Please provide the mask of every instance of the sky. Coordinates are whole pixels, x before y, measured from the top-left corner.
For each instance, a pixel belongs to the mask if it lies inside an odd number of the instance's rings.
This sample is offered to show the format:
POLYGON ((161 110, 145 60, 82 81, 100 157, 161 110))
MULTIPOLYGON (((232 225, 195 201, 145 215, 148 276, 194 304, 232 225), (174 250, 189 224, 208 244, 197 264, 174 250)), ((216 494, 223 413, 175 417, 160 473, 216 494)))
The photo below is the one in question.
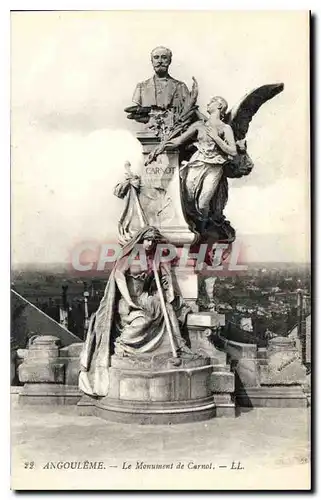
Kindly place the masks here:
POLYGON ((308 18, 305 12, 242 11, 238 12, 157 11, 111 12, 15 12, 11 14, 11 128, 12 264, 66 262, 73 247, 82 241, 95 240, 102 241, 115 240, 118 220, 124 203, 113 195, 113 186, 124 178, 124 161, 129 160, 138 174, 142 163, 141 147, 135 136, 137 124, 126 119, 123 109, 129 105, 136 83, 153 76, 149 53, 155 46, 164 45, 171 48, 173 57, 170 74, 190 86, 194 75, 199 85, 199 107, 204 112, 211 95, 222 95, 232 108, 244 94, 263 84, 284 82, 284 91, 261 108, 251 123, 247 138, 249 154, 256 165, 249 176, 230 181, 229 198, 225 213, 247 249, 247 258, 252 261, 274 261, 303 262, 309 260, 309 89, 308 18))

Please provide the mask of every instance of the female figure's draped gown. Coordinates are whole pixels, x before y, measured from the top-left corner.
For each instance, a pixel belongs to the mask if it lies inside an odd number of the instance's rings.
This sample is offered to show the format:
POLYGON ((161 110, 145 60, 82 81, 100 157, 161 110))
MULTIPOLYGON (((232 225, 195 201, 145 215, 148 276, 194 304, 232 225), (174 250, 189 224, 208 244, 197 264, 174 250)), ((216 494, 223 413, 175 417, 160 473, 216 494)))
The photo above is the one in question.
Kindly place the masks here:
MULTIPOLYGON (((91 319, 87 336, 81 356, 81 370, 79 380, 79 386, 82 391, 90 395, 101 396, 106 396, 108 392, 109 381, 108 372, 110 365, 110 356, 114 353, 119 356, 129 356, 150 355, 167 353, 171 356, 170 344, 160 300, 156 285, 152 267, 152 262, 155 257, 154 253, 147 255, 147 269, 141 271, 134 260, 131 264, 129 257, 136 244, 140 243, 145 239, 159 234, 157 229, 148 227, 139 231, 136 235, 123 249, 122 257, 117 261, 107 283, 104 295, 97 311, 91 319)), ((164 263, 158 263, 158 273, 161 281, 165 278, 168 286, 163 291, 167 313, 170 322, 175 344, 177 350, 186 349, 185 343, 180 332, 180 327, 184 322, 189 309, 174 291, 170 270, 164 263)))

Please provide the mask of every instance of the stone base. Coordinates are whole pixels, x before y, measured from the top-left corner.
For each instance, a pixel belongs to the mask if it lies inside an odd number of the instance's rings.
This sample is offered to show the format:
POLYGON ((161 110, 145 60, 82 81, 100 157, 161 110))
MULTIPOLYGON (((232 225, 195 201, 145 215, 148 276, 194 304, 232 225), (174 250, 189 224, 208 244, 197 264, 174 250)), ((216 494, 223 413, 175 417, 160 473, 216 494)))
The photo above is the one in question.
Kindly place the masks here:
POLYGON ((236 415, 236 410, 235 403, 230 394, 215 394, 213 395, 216 408, 216 417, 235 417, 236 415))
POLYGON ((213 393, 215 403, 216 407, 216 417, 236 417, 235 401, 231 399, 235 389, 235 377, 234 373, 230 372, 229 368, 226 364, 225 366, 215 365, 215 368, 212 373, 211 380, 211 386, 213 393))
POLYGON ((211 377, 213 366, 209 364, 201 367, 180 367, 158 371, 128 370, 111 367, 110 372, 110 388, 108 396, 101 398, 91 398, 87 396, 81 399, 77 405, 80 415, 94 415, 108 420, 125 423, 154 424, 175 424, 210 419, 216 415, 216 407, 211 388, 211 377))
POLYGON ((235 378, 234 373, 226 371, 213 371, 211 379, 211 386, 213 393, 222 393, 233 394, 235 389, 235 378))
POLYGON ((49 384, 26 383, 21 389, 19 396, 19 404, 22 405, 73 405, 77 404, 81 397, 81 393, 77 386, 70 386, 62 384, 49 384))
POLYGON ((236 400, 237 406, 244 407, 251 407, 255 408, 260 407, 291 408, 306 408, 308 405, 308 400, 301 386, 289 385, 278 386, 264 386, 239 390, 236 394, 236 400))
POLYGON ((164 424, 168 425, 206 420, 214 417, 216 413, 213 397, 209 397, 202 399, 176 402, 176 403, 161 404, 146 402, 145 404, 134 401, 129 401, 125 403, 109 398, 105 398, 96 403, 94 409, 94 415, 107 420, 124 423, 135 423, 143 425, 154 424, 164 424))

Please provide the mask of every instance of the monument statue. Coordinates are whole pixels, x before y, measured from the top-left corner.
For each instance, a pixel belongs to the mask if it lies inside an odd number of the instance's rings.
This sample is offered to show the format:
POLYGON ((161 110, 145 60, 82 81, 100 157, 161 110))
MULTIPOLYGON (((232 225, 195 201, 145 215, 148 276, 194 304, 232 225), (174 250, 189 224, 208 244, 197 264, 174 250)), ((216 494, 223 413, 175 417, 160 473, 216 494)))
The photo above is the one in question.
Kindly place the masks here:
POLYGON ((228 197, 228 178, 249 175, 254 165, 247 152, 246 135, 252 118, 262 104, 283 90, 283 84, 265 85, 246 95, 230 112, 225 98, 215 96, 208 102, 206 117, 197 107, 198 86, 194 77, 191 93, 184 84, 172 78, 168 72, 172 57, 171 50, 159 46, 152 51, 151 58, 155 73, 154 77, 137 85, 133 98, 135 105, 126 109, 130 118, 146 124, 145 130, 136 134, 143 147, 142 175, 132 174, 129 161, 125 165, 125 179, 116 185, 114 194, 126 202, 118 226, 118 239, 123 249, 109 277, 103 297, 96 313, 92 316, 80 360, 81 364, 79 387, 91 400, 81 402, 81 408, 94 407, 94 414, 121 421, 145 423, 169 423, 207 419, 219 414, 235 415, 235 403, 231 398, 234 388, 234 377, 226 363, 226 353, 220 353, 212 342, 221 321, 215 311, 199 312, 199 285, 197 263, 197 246, 206 241, 208 249, 203 260, 211 266, 221 264, 212 256, 216 242, 228 242, 227 251, 219 257, 224 260, 235 238, 235 232, 223 214, 228 197), (169 264, 162 259, 159 250, 159 243, 175 245, 176 254, 169 264), (184 256, 186 244, 193 249, 181 265, 180 256, 184 256))
POLYGON ((111 355, 144 361, 152 356, 164 356, 166 360, 172 357, 174 364, 179 364, 182 357, 194 357, 180 334, 189 310, 174 286, 169 265, 163 262, 158 262, 155 253, 157 243, 165 242, 157 228, 147 226, 138 232, 130 242, 123 247, 121 256, 114 266, 106 286, 104 296, 96 313, 92 316, 81 359, 80 388, 87 394, 98 396, 107 396, 109 386, 109 371, 111 355), (138 263, 131 255, 141 244, 145 262, 138 263))

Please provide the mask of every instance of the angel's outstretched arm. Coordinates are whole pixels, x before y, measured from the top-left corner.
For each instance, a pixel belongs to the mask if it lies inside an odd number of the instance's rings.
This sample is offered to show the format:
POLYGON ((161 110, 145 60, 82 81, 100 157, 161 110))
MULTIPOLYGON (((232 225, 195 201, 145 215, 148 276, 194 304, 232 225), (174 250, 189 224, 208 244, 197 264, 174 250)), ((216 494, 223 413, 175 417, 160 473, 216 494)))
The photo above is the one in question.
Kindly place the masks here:
POLYGON ((225 140, 221 139, 217 134, 213 137, 218 146, 222 149, 222 151, 231 156, 236 156, 237 154, 237 150, 233 132, 232 128, 228 125, 226 125, 226 127, 224 131, 225 140))
POLYGON ((171 149, 171 148, 175 148, 183 144, 189 139, 193 137, 197 130, 197 123, 193 123, 186 131, 176 138, 169 140, 166 144, 166 148, 171 149))

